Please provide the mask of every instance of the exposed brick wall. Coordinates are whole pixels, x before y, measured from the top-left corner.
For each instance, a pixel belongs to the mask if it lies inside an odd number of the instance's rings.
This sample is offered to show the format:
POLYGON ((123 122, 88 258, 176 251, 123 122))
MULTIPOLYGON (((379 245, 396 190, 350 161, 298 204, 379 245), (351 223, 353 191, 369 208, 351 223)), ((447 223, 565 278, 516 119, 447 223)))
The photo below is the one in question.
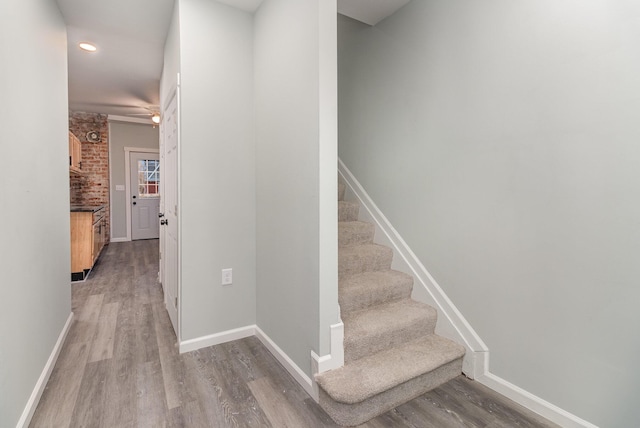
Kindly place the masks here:
POLYGON ((70 197, 72 205, 103 205, 107 206, 106 213, 108 230, 110 230, 109 205, 109 141, 107 115, 103 114, 79 112, 70 112, 69 119, 69 129, 82 142, 82 165, 83 175, 70 175, 70 197), (98 131, 101 135, 101 142, 93 143, 87 141, 86 134, 90 131, 98 131))

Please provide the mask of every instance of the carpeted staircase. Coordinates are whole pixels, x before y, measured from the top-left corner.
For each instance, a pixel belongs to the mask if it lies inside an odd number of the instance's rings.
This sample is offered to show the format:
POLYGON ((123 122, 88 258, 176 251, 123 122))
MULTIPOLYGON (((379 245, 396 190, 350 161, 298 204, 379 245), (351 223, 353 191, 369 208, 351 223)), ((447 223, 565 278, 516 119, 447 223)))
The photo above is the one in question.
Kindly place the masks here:
POLYGON ((373 224, 358 221, 359 203, 344 200, 345 184, 339 183, 339 301, 344 328, 344 349, 345 363, 343 367, 315 375, 320 388, 320 405, 339 425, 353 426, 360 424, 416 397, 461 374, 464 347, 434 333, 437 316, 436 309, 410 298, 414 279, 409 275, 391 269, 393 252, 390 248, 372 243, 375 229, 373 224))

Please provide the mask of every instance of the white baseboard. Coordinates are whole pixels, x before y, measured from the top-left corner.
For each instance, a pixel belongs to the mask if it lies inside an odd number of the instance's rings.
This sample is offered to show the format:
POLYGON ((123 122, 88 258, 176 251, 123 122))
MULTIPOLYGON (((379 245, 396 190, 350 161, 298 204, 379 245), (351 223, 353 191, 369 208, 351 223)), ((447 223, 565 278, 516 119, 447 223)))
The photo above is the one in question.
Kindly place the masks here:
MULTIPOLYGON (((180 353, 190 352, 199 349, 253 336, 257 337, 269 351, 305 390, 311 396, 317 400, 317 392, 314 396, 314 391, 312 379, 262 330, 256 325, 252 325, 243 327, 180 342, 179 349, 180 353)), ((340 326, 332 326, 332 334, 335 327, 338 333, 342 333, 342 322, 340 326)))
POLYGON ((181 341, 179 345, 179 352, 182 353, 193 351, 199 349, 224 343, 245 338, 247 337, 254 336, 256 332, 256 325, 251 325, 226 331, 189 340, 181 341))
POLYGON ((338 170, 347 187, 347 192, 345 199, 356 199, 364 209, 359 210, 361 219, 372 223, 376 226, 375 242, 391 247, 397 257, 393 258, 392 268, 404 272, 413 276, 415 280, 412 297, 416 300, 426 303, 438 309, 437 333, 464 345, 466 349, 466 354, 463 361, 463 371, 468 377, 473 379, 486 372, 489 349, 442 289, 433 277, 380 210, 365 190, 340 159, 338 170))
POLYGON ((74 315, 72 311, 68 317, 41 374, 16 426, 17 428, 28 427, 30 423, 39 401, 50 377, 59 355, 66 337, 71 326, 74 315))
POLYGON ((313 371, 314 374, 321 373, 344 366, 344 324, 341 322, 330 326, 330 332, 331 336, 330 340, 331 344, 330 353, 321 357, 312 351, 312 358, 316 361, 317 369, 313 371))
POLYGON ((270 352, 291 375, 305 390, 312 397, 317 400, 317 399, 314 395, 314 389, 312 380, 275 342, 258 327, 256 325, 255 332, 257 337, 270 352))
POLYGON ((119 242, 128 242, 131 240, 125 237, 120 237, 118 238, 110 238, 110 242, 116 243, 119 242))
MULTIPOLYGON (((317 374, 344 366, 344 324, 341 322, 330 326, 330 332, 331 336, 330 341, 330 354, 320 357, 313 351, 311 351, 312 372, 314 376, 317 374)), ((313 392, 311 395, 317 403, 319 400, 319 388, 315 379, 312 379, 312 384, 313 392)))
POLYGON ((511 383, 491 373, 488 372, 483 375, 477 377, 476 381, 486 386, 534 412, 555 423, 564 428, 598 428, 597 426, 574 415, 511 383))

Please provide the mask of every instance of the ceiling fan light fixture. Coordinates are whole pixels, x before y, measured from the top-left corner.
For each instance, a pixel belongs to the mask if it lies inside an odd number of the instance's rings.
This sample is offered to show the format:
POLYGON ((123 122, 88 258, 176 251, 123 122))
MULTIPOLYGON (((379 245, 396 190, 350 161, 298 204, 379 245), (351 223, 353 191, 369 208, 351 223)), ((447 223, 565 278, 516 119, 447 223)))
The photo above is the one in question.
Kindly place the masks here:
POLYGON ((151 118, 152 122, 156 124, 159 124, 160 122, 160 115, 158 113, 154 113, 151 118))
POLYGON ((97 47, 93 44, 86 42, 80 42, 78 45, 80 49, 81 49, 88 52, 93 52, 97 51, 97 47))

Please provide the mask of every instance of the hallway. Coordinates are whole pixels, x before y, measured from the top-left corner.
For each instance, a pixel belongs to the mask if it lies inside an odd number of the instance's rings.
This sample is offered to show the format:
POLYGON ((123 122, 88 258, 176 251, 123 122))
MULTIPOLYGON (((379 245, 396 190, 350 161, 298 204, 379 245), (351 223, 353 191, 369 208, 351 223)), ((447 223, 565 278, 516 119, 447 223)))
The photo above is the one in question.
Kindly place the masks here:
MULTIPOLYGON (((259 341, 253 337, 180 355, 163 301, 162 290, 157 282, 158 262, 158 240, 108 244, 88 281, 72 284, 72 305, 75 318, 53 372, 30 425, 34 427, 278 427, 336 427, 334 423, 289 375, 259 341)), ((362 427, 512 427, 552 427, 550 423, 482 386, 460 377, 367 423, 362 427)))

